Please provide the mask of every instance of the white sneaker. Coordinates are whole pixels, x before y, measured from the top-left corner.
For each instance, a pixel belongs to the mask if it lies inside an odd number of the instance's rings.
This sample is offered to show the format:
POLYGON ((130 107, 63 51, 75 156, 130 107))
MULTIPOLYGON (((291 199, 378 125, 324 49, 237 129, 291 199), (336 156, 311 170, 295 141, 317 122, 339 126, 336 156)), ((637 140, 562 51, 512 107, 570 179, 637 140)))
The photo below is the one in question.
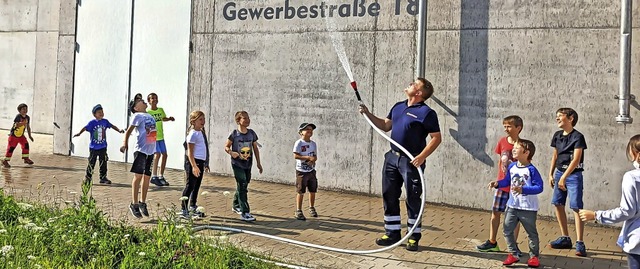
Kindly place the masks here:
POLYGON ((256 220, 255 217, 250 214, 252 213, 242 213, 240 217, 242 219, 240 220, 247 221, 254 221, 256 220))
POLYGON ((242 214, 242 212, 240 208, 232 207, 232 211, 237 214, 242 214))

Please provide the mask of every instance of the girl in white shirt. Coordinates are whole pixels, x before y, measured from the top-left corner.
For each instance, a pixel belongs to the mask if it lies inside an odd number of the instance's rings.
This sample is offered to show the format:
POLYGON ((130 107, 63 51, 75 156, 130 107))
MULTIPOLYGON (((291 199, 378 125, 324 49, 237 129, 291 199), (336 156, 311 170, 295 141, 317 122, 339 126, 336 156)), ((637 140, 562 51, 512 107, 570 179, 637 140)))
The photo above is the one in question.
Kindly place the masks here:
POLYGON ((619 237, 617 243, 627 255, 628 259, 628 267, 631 269, 640 269, 640 214, 639 209, 640 167, 640 134, 632 137, 627 146, 627 156, 629 160, 633 162, 634 169, 629 171, 624 174, 622 182, 622 194, 620 206, 616 208, 602 211, 580 210, 579 215, 583 221, 595 220, 599 223, 608 224, 623 222, 623 226, 619 237))
POLYGON ((208 147, 206 137, 204 133, 205 116, 202 111, 192 111, 189 116, 189 121, 190 125, 186 139, 186 156, 184 165, 187 179, 185 187, 182 194, 182 213, 180 217, 188 219, 191 215, 202 218, 204 214, 203 210, 196 205, 197 197, 203 177, 203 172, 209 172, 208 159, 208 147))

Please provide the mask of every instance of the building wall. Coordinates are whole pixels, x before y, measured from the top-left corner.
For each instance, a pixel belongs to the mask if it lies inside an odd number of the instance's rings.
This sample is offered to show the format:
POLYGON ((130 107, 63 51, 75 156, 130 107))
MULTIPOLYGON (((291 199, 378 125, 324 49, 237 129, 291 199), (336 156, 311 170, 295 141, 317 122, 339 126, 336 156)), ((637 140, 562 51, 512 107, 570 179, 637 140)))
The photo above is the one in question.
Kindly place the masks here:
MULTIPOLYGON (((497 175, 495 144, 503 134, 501 118, 513 114, 521 115, 525 125, 521 136, 536 142, 537 150, 533 161, 547 182, 551 155, 550 140, 556 130, 555 111, 561 107, 572 107, 580 113, 577 129, 585 135, 589 147, 585 152, 585 201, 587 207, 611 207, 618 203, 622 173, 632 167, 625 159, 624 148, 629 138, 638 132, 637 123, 626 126, 616 123, 619 64, 619 31, 620 7, 618 2, 569 0, 533 2, 511 1, 478 1, 447 0, 428 2, 426 77, 434 83, 436 94, 427 103, 438 112, 443 141, 437 151, 427 159, 426 176, 429 201, 476 208, 489 208, 492 194, 485 185, 497 175)), ((203 108, 209 112, 208 126, 213 172, 231 174, 229 158, 221 149, 234 125, 233 112, 240 110, 249 111, 252 127, 260 137, 262 162, 265 170, 260 176, 254 169, 254 177, 260 180, 294 183, 294 161, 291 151, 294 142, 298 137, 296 128, 302 122, 314 122, 318 127, 314 136, 319 145, 318 177, 321 187, 380 195, 383 154, 389 149, 388 143, 374 133, 357 112, 357 101, 348 85, 349 81, 332 43, 332 37, 340 36, 352 71, 364 100, 376 115, 384 118, 393 104, 405 98, 402 91, 415 76, 417 18, 404 0, 380 2, 378 15, 335 17, 331 19, 291 17, 286 8, 317 5, 317 1, 193 1, 192 38, 195 50, 191 55, 189 108, 203 108), (251 18, 251 11, 238 11, 242 8, 253 9, 283 7, 280 19, 251 18), (231 10, 249 17, 241 21, 231 10), (338 33, 329 31, 334 24, 338 33)), ((550 202, 552 190, 547 184, 541 196, 541 215, 554 215, 550 202)), ((343 15, 352 12, 354 1, 338 0, 324 3, 350 6, 342 10, 343 15)), ((638 57, 632 57, 633 78, 637 77, 639 64, 638 57)), ((355 1, 359 14, 361 2, 368 8, 374 1, 355 1)), ((633 51, 640 47, 639 38, 634 38, 633 51)), ((635 95, 638 82, 634 79, 631 92, 635 95)), ((638 25, 638 11, 634 9, 634 24, 638 25)), ((632 107, 632 117, 637 116, 637 109, 632 107)))
POLYGON ((33 132, 52 134, 53 130, 53 112, 55 105, 54 99, 56 88, 57 53, 60 30, 59 21, 60 0, 26 0, 22 1, 0 1, 0 71, 0 129, 10 129, 17 111, 18 104, 25 103, 29 106, 29 114, 31 118, 31 127, 33 132))

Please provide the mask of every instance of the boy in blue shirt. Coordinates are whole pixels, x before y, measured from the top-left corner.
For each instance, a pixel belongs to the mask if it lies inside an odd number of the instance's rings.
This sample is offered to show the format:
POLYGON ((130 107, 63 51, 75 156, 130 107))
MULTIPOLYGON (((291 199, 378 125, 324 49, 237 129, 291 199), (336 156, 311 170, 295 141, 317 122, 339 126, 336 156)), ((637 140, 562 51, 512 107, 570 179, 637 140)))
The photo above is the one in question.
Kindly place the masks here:
POLYGON ((100 164, 100 184, 111 184, 111 181, 107 177, 107 163, 108 159, 107 150, 106 129, 111 128, 120 133, 124 133, 124 131, 113 125, 106 119, 105 120, 102 105, 98 104, 91 109, 95 119, 91 121, 76 134, 72 137, 79 137, 84 131, 88 131, 91 135, 89 149, 90 149, 89 162, 86 171, 85 181, 91 181, 95 165, 97 159, 100 159, 99 166, 100 164))

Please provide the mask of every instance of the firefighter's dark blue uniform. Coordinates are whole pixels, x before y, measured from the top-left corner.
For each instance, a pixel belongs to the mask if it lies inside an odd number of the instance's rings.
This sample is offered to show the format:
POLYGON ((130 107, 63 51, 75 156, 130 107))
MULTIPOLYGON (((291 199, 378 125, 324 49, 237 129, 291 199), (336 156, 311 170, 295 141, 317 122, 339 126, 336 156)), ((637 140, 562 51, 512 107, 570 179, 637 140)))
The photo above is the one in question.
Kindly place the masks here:
MULTIPOLYGON (((408 215, 408 227, 413 226, 419 213, 421 205, 422 183, 417 168, 411 164, 411 160, 395 145, 391 144, 391 150, 385 154, 385 160, 382 175, 382 190, 384 206, 384 212, 385 234, 392 238, 401 238, 401 221, 399 200, 403 183, 406 189, 406 203, 408 215)), ((415 157, 426 148, 426 139, 429 133, 440 132, 439 124, 436 112, 423 102, 408 106, 408 100, 395 103, 387 117, 392 123, 391 138, 408 150, 415 157)), ((417 241, 421 239, 421 224, 414 231, 412 238, 417 241)), ((424 170, 424 163, 420 168, 424 170)))

